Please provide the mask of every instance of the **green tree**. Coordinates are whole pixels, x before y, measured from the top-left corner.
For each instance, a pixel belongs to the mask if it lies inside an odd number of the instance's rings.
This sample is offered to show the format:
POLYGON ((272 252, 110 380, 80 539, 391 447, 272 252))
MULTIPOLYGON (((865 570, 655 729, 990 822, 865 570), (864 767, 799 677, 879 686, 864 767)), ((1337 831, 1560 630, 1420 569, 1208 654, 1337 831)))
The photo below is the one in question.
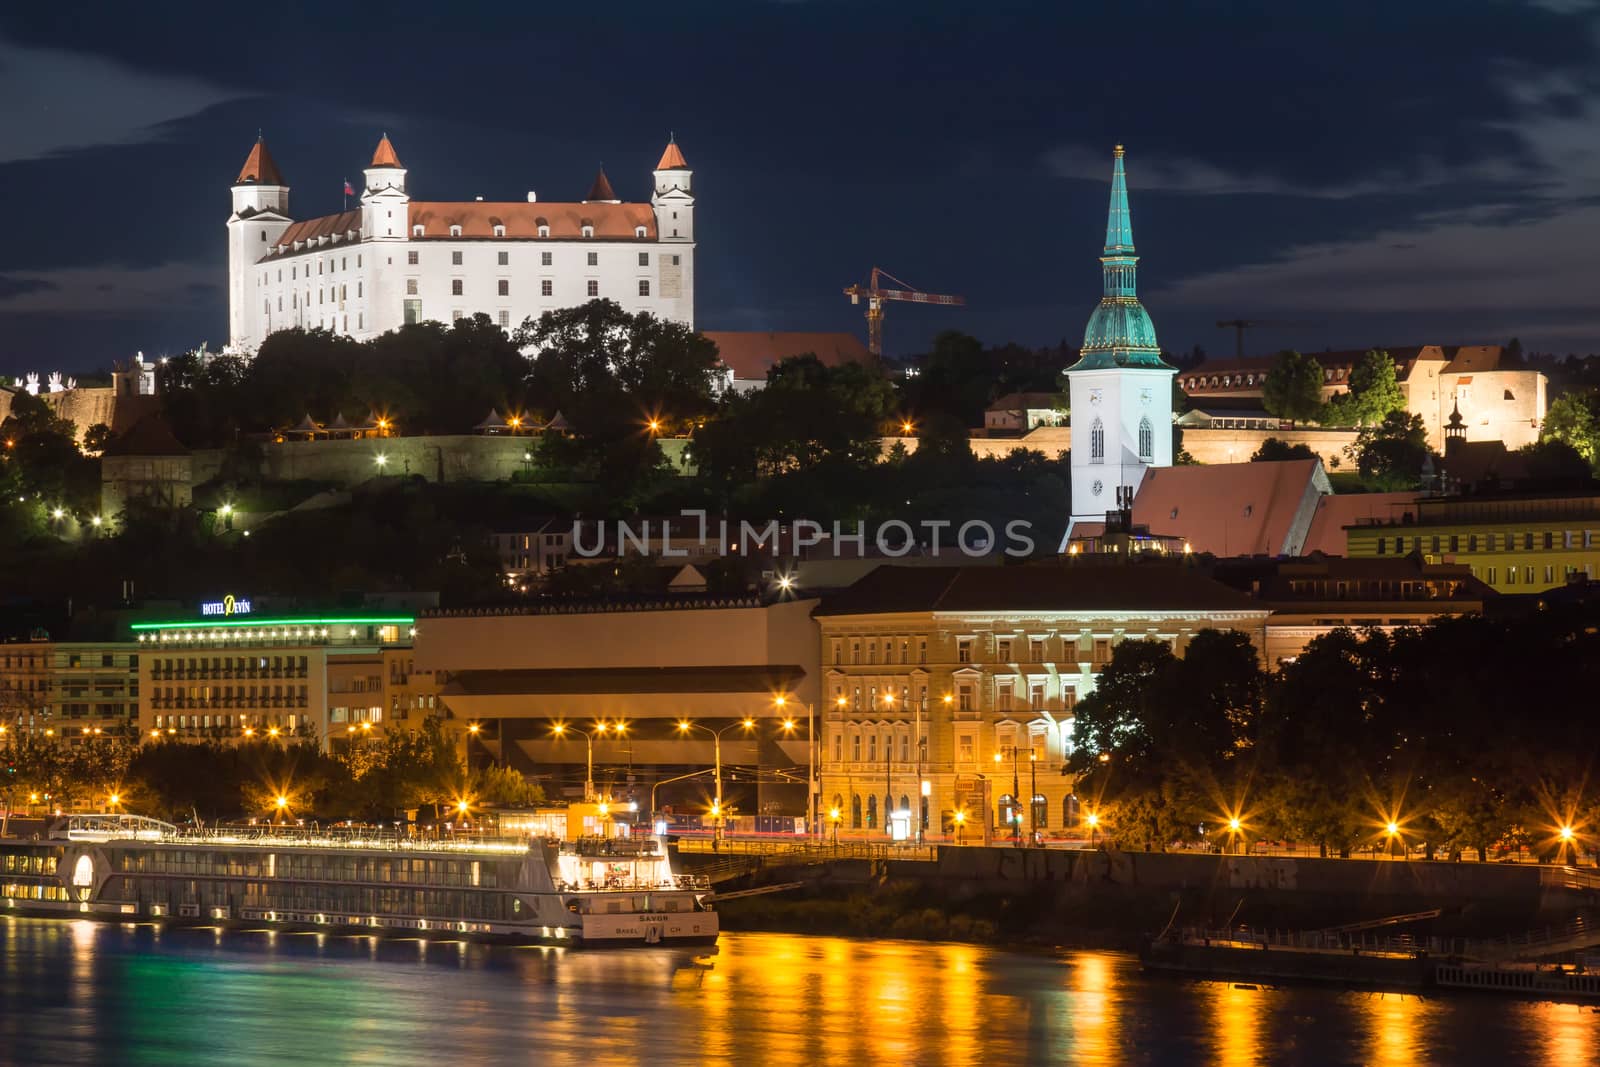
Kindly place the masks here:
POLYGON ((103 451, 111 439, 112 434, 109 426, 104 423, 97 423, 90 426, 84 432, 83 449, 88 452, 98 453, 103 451))
POLYGON ((1298 442, 1291 444, 1275 437, 1269 437, 1263 441, 1256 451, 1250 457, 1250 462, 1278 461, 1317 458, 1317 453, 1306 444, 1298 442))
POLYGON ((1328 425, 1365 427, 1383 422, 1390 414, 1407 410, 1405 396, 1396 378, 1394 362, 1386 351, 1370 350, 1351 369, 1346 392, 1337 394, 1330 398, 1321 421, 1328 425))
POLYGON ((1541 441, 1559 441, 1573 448, 1586 463, 1593 467, 1600 465, 1600 410, 1600 395, 1592 391, 1564 393, 1549 404, 1541 431, 1541 441))
POLYGON ((1430 455, 1426 432, 1420 416, 1407 414, 1404 410, 1388 412, 1377 424, 1363 427, 1353 445, 1358 472, 1364 486, 1373 491, 1397 491, 1416 488, 1420 482, 1424 465, 1430 455))
POLYGON ((1321 365, 1314 357, 1291 350, 1284 350, 1276 357, 1263 382, 1262 402, 1265 410, 1281 419, 1299 422, 1317 420, 1323 413, 1322 395, 1323 373, 1321 365))

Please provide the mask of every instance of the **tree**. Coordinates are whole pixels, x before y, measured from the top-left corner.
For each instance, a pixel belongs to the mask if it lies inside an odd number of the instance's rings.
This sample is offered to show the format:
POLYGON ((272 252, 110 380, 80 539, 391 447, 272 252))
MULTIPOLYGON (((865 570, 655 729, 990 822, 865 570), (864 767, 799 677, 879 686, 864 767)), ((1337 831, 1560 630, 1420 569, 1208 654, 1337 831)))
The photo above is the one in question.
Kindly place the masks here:
POLYGON ((1364 427, 1351 447, 1355 454, 1358 472, 1363 485, 1374 491, 1397 491, 1416 488, 1420 482, 1424 465, 1431 454, 1427 444, 1427 436, 1421 417, 1401 411, 1390 411, 1378 424, 1364 427))
POLYGON ((1313 357, 1291 350, 1284 350, 1276 357, 1263 382, 1262 402, 1265 410, 1281 419, 1300 422, 1316 420, 1322 415, 1322 399, 1323 371, 1320 363, 1313 357))
POLYGON ((1564 393, 1549 404, 1541 432, 1541 441, 1559 441, 1573 448, 1586 463, 1593 467, 1600 466, 1600 401, 1600 395, 1592 391, 1564 393))
POLYGON ((83 444, 83 451, 97 453, 102 452, 109 443, 112 436, 110 428, 106 423, 97 423, 90 426, 85 430, 83 444))
POLYGON ((1269 437, 1263 441, 1256 451, 1250 457, 1250 462, 1281 461, 1299 459, 1317 459, 1317 453, 1306 444, 1301 442, 1291 444, 1275 437, 1269 437))
POLYGON ((1406 411, 1405 396, 1397 381, 1393 360, 1386 351, 1369 349, 1350 371, 1348 391, 1329 398, 1321 421, 1328 425, 1364 427, 1381 423, 1390 413, 1406 411))

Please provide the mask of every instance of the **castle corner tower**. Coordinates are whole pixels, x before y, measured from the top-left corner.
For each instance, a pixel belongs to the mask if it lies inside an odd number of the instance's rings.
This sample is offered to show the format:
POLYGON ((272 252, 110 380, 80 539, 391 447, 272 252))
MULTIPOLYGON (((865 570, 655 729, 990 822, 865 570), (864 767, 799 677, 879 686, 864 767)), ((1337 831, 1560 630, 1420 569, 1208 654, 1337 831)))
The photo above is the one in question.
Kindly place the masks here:
POLYGON ((1152 322, 1137 297, 1136 256, 1133 240, 1122 145, 1115 148, 1105 245, 1102 253, 1103 295, 1088 321, 1078 361, 1067 370, 1071 410, 1071 474, 1072 522, 1105 520, 1107 511, 1116 510, 1120 488, 1136 493, 1146 469, 1172 465, 1171 381, 1177 370, 1163 361, 1152 322))

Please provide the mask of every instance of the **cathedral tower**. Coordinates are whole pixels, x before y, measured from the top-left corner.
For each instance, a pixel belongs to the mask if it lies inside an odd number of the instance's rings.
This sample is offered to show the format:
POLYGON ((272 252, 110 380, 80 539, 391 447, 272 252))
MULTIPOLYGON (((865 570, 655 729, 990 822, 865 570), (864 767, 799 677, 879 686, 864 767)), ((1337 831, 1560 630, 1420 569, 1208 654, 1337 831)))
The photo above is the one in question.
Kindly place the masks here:
POLYGON ((1105 243, 1102 256, 1103 294, 1087 325, 1079 360, 1067 370, 1071 410, 1071 488, 1073 521, 1104 521, 1108 511, 1116 510, 1121 488, 1136 492, 1146 470, 1172 464, 1171 381, 1177 370, 1163 362, 1151 320, 1137 298, 1136 265, 1124 167, 1124 149, 1116 146, 1105 243))

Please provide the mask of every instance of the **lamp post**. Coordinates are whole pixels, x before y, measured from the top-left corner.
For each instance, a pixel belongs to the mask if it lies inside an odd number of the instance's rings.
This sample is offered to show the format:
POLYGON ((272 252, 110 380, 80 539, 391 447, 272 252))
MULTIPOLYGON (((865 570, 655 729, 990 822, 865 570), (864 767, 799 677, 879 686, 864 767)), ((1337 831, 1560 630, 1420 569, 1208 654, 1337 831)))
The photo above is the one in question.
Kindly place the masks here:
POLYGON ((1029 802, 1030 844, 1038 844, 1037 809, 1036 796, 1038 796, 1037 789, 1037 752, 1030 749, 1030 798, 1029 802))
POLYGON ((722 734, 732 729, 754 730, 757 721, 748 717, 739 722, 725 726, 720 730, 685 720, 680 721, 677 725, 678 731, 683 734, 695 729, 701 730, 712 735, 714 740, 714 754, 715 790, 712 813, 716 823, 717 840, 721 839, 725 817, 722 794, 722 778, 720 748, 720 741, 722 734))
POLYGON ((994 760, 997 764, 1002 762, 1003 751, 1009 749, 1012 757, 1013 771, 1012 807, 1009 817, 1014 847, 1020 847, 1020 814, 1017 810, 1020 791, 1018 757, 1018 746, 1014 745, 1004 746, 994 754, 994 760))
POLYGON ((1085 816, 1085 820, 1091 831, 1091 849, 1096 848, 1096 835, 1099 822, 1099 818, 1098 814, 1092 812, 1085 816))
MULTIPOLYGON (((814 704, 810 702, 806 703, 807 720, 808 764, 807 799, 805 811, 807 836, 817 833, 820 809, 818 785, 816 771, 816 745, 814 704)), ((787 696, 780 694, 774 698, 774 704, 780 711, 787 706, 787 696)), ((797 726, 793 719, 784 719, 783 729, 791 733, 797 726)))
MULTIPOLYGON (((625 732, 627 725, 623 722, 609 723, 601 721, 596 724, 594 732, 586 731, 582 732, 586 743, 586 770, 584 800, 587 804, 594 801, 596 794, 593 778, 593 740, 595 735, 605 736, 609 732, 615 732, 619 739, 625 732)), ((551 726, 552 734, 558 738, 564 738, 568 729, 566 725, 558 722, 551 726)))

